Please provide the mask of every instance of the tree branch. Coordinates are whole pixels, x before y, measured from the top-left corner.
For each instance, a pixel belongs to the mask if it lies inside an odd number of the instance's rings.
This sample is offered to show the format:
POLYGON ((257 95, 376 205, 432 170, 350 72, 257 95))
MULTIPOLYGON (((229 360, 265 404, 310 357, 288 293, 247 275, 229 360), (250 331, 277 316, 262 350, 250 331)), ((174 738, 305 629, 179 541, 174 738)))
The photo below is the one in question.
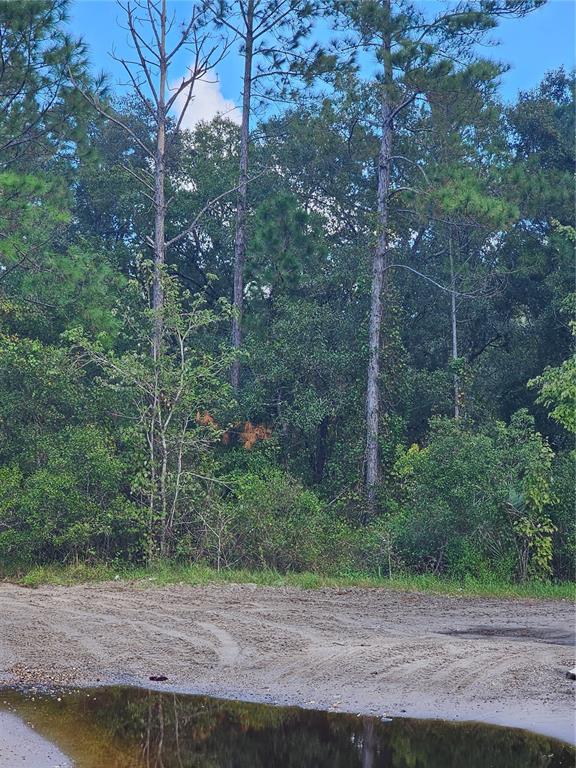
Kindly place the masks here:
MULTIPOLYGON (((201 217, 218 201, 239 189, 239 185, 237 184, 229 189, 228 189, 208 202, 200 211, 189 226, 180 233, 165 243, 166 249, 180 241, 190 233, 196 226, 201 217)), ((247 180, 247 183, 251 183, 261 176, 268 172, 268 169, 265 170, 257 174, 250 179, 247 180)))

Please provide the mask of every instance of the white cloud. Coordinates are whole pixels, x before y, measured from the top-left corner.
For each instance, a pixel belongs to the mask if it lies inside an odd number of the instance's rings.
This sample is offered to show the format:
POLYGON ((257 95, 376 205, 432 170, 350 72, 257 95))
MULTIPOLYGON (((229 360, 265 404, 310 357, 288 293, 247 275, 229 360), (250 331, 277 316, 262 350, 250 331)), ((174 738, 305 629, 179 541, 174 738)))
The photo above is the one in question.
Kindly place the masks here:
MULTIPOLYGON (((226 99, 221 93, 219 81, 212 79, 208 80, 200 80, 195 83, 193 94, 193 98, 188 106, 182 122, 182 128, 193 130, 200 121, 209 122, 218 115, 222 115, 236 123, 240 124, 240 111, 232 100, 226 99)), ((178 118, 186 102, 187 92, 185 91, 177 97, 174 107, 175 118, 178 118)))

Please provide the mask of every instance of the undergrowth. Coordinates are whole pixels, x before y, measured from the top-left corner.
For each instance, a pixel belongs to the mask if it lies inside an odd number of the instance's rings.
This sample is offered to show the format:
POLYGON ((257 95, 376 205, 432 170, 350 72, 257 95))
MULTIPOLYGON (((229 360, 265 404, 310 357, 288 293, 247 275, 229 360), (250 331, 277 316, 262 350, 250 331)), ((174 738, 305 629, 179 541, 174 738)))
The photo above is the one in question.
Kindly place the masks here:
POLYGON ((233 569, 218 570, 201 564, 188 565, 165 562, 148 567, 131 567, 124 564, 112 564, 41 565, 18 571, 6 571, 1 574, 3 580, 29 587, 36 587, 47 584, 68 586, 81 583, 114 581, 125 583, 129 582, 141 588, 176 584, 196 586, 221 583, 250 584, 269 587, 295 587, 303 589, 344 588, 380 588, 459 596, 474 596, 520 598, 562 599, 574 600, 576 596, 576 584, 572 582, 557 583, 537 581, 522 583, 512 583, 495 580, 467 578, 461 581, 429 575, 400 574, 391 578, 355 573, 345 573, 332 576, 309 572, 295 573, 281 573, 271 570, 258 570, 254 571, 233 569))

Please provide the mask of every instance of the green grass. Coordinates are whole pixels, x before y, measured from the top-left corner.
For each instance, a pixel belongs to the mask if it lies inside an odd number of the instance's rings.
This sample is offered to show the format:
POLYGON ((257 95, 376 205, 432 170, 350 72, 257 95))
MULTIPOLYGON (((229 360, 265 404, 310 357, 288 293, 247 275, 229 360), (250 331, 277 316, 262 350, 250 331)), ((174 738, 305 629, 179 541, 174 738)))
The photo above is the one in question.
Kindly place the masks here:
POLYGON ((391 579, 363 574, 347 574, 331 576, 308 572, 283 574, 270 570, 217 570, 201 564, 185 565, 170 563, 161 563, 149 568, 135 568, 127 566, 82 564, 66 566, 51 565, 34 567, 23 571, 4 574, 4 580, 30 587, 37 587, 45 584, 68 585, 91 582, 114 581, 132 582, 141 587, 151 587, 172 584, 202 585, 218 583, 254 584, 271 587, 289 586, 308 589, 360 587, 365 588, 381 588, 460 596, 490 596, 508 598, 576 599, 576 584, 572 582, 556 583, 534 582, 518 584, 486 579, 479 580, 470 578, 459 581, 428 575, 399 575, 391 579))

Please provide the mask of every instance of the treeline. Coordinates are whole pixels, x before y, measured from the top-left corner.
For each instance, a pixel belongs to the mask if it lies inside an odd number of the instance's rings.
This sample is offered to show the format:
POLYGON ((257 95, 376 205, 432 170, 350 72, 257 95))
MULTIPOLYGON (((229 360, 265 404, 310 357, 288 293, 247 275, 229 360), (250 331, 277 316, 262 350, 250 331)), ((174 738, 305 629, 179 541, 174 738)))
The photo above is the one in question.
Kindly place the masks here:
POLYGON ((572 578, 576 543, 573 436, 576 431, 576 364, 571 353, 574 323, 574 75, 558 70, 509 105, 498 98, 499 66, 474 54, 502 15, 524 16, 539 0, 430 4, 423 16, 418 4, 353 0, 329 3, 263 0, 167 7, 163 0, 137 0, 119 8, 132 47, 118 62, 129 85, 117 91, 92 76, 85 47, 66 32, 67 0, 0 1, 0 561, 5 567, 69 560, 146 561, 164 557, 230 566, 392 573, 408 570, 505 579, 572 578), (234 49, 243 62, 242 105, 236 114, 203 121, 195 113, 197 88, 234 49), (335 42, 320 46, 329 29, 335 42))

